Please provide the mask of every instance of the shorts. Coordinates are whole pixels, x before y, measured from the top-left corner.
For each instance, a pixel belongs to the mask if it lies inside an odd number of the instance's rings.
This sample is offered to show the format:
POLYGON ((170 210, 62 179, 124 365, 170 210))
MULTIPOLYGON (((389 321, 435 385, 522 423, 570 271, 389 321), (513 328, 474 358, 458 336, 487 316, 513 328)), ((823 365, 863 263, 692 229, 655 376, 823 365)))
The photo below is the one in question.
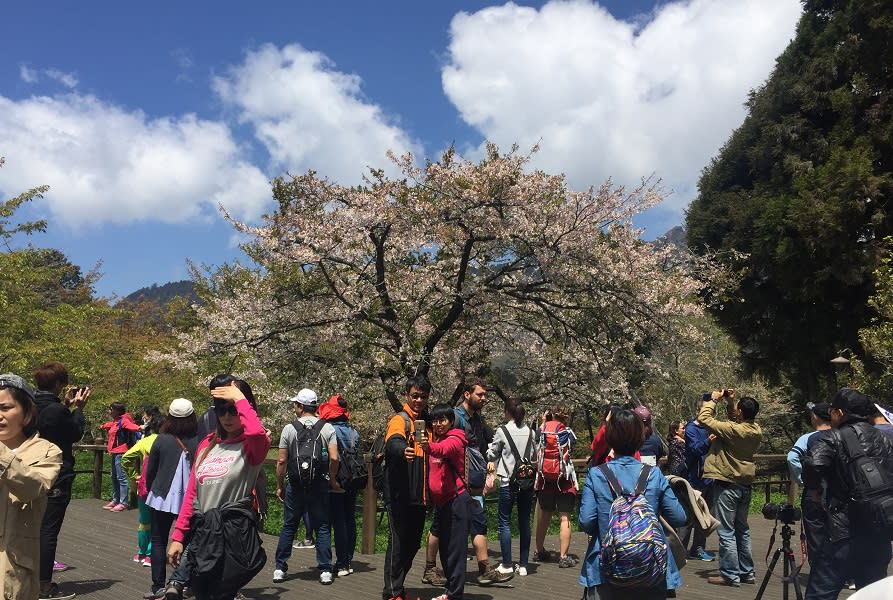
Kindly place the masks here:
MULTIPOLYGON (((473 537, 477 535, 482 535, 486 536, 487 532, 487 522, 485 512, 475 497, 471 497, 476 500, 471 504, 470 527, 469 534, 473 537)), ((436 537, 440 537, 440 531, 441 525, 438 516, 438 511, 435 510, 434 515, 430 529, 430 533, 436 537)))
POLYGON ((575 506, 576 494, 572 493, 542 490, 537 493, 537 501, 541 510, 548 512, 555 512, 557 507, 558 513, 569 513, 573 511, 575 506))

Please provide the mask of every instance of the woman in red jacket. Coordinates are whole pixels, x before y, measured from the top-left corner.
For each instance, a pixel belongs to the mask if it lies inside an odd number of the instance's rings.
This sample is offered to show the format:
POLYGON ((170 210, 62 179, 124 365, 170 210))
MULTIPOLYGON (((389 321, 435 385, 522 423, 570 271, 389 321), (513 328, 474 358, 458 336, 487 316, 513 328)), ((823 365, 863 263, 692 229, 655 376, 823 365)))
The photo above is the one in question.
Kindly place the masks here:
POLYGON ((116 402, 111 404, 108 412, 111 420, 102 424, 101 428, 108 431, 107 450, 111 457, 111 477, 113 497, 103 508, 115 512, 127 511, 129 494, 128 477, 122 465, 122 456, 136 440, 136 432, 140 432, 140 427, 127 412, 124 404, 116 402))
POLYGON ((435 514, 430 531, 440 539, 440 556, 446 578, 446 593, 433 600, 459 600, 463 599, 466 565, 466 551, 472 518, 475 513, 483 510, 479 503, 470 496, 465 487, 465 450, 467 443, 464 431, 454 427, 455 413, 449 404, 438 404, 433 407, 430 413, 434 438, 430 443, 427 439, 417 440, 426 450, 429 466, 429 488, 435 507, 435 514))

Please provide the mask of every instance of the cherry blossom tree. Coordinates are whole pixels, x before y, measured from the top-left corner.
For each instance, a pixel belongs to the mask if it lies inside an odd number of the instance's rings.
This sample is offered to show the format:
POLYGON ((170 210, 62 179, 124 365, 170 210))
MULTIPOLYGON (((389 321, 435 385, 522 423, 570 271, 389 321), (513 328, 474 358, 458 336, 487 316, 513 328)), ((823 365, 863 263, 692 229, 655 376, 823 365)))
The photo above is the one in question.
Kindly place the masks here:
POLYGON ((630 219, 661 200, 660 191, 647 180, 631 191, 610 183, 583 191, 570 190, 564 176, 528 169, 531 156, 514 149, 504 154, 490 144, 484 159, 473 163, 448 150, 439 161, 417 166, 412 155, 390 157, 402 175, 394 179, 373 168, 362 186, 348 188, 310 173, 276 179, 272 190, 279 207, 257 227, 226 217, 249 240, 243 247, 253 266, 230 265, 203 278, 205 305, 197 306, 196 324, 179 335, 179 347, 160 357, 199 371, 215 356, 284 390, 309 383, 322 392, 345 391, 377 411, 384 396, 397 408, 402 378, 417 373, 428 373, 435 386, 435 399, 448 400, 463 377, 473 374, 490 375, 506 393, 535 401, 592 404, 628 388, 630 370, 649 368, 648 348, 661 340, 695 335, 684 317, 701 314, 697 296, 704 283, 689 267, 670 260, 668 252, 643 242, 630 219))

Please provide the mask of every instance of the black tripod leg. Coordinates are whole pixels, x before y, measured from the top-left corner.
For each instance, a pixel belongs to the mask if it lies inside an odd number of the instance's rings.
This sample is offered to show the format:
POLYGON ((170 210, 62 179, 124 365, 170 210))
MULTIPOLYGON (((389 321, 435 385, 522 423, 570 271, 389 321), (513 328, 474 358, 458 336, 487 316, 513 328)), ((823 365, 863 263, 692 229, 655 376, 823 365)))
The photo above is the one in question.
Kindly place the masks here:
POLYGON ((754 600, 761 600, 775 566, 776 565, 781 554, 781 549, 776 549, 771 560, 764 576, 757 594, 754 600))
POLYGON ((785 587, 785 591, 787 591, 787 586, 789 581, 793 586, 797 600, 803 600, 803 596, 799 580, 799 574, 800 570, 796 565, 796 560, 792 552, 788 553, 785 553, 785 570, 788 575, 786 575, 785 587))

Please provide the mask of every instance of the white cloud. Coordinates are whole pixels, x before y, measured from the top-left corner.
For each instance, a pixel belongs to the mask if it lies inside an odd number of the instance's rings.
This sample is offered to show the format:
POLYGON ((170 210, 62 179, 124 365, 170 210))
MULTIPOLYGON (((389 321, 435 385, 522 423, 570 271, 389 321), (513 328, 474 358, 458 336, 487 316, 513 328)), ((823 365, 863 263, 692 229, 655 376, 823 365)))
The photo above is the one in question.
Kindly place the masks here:
POLYGON ((72 89, 78 85, 78 80, 75 73, 67 73, 55 68, 50 68, 39 70, 31 68, 25 65, 20 65, 20 78, 25 82, 31 84, 38 83, 42 76, 56 81, 68 88, 72 89))
POLYGON ((584 0, 565 2, 552 1, 538 10, 510 4, 456 15, 451 24, 448 62, 441 71, 444 90, 465 121, 504 148, 517 140, 524 150, 541 141, 542 150, 535 160, 537 167, 566 174, 577 188, 600 183, 610 175, 617 183, 632 184, 654 172, 678 192, 668 200, 677 213, 693 197, 699 173, 743 119, 748 91, 760 85, 769 76, 775 60, 793 36, 801 8, 799 0, 697 0, 664 4, 646 19, 630 23, 616 20, 603 7, 584 0))
POLYGON ((202 120, 192 115, 150 119, 140 111, 128 111, 91 96, 70 94, 57 97, 37 97, 16 101, 0 96, 0 135, 7 164, 0 172, 0 193, 10 196, 37 185, 48 184, 51 188, 44 201, 55 218, 71 228, 104 223, 127 223, 137 221, 179 223, 216 213, 218 203, 222 201, 234 215, 243 218, 257 217, 271 197, 266 176, 242 158, 242 152, 227 126, 218 122, 202 120))
POLYGON ((53 68, 44 70, 47 77, 57 81, 70 89, 75 88, 78 84, 78 79, 74 73, 66 73, 53 68))
POLYGON ((25 65, 20 65, 20 77, 24 82, 29 83, 36 83, 39 79, 39 75, 37 71, 28 67, 25 65))
POLYGON ((247 54, 243 63, 230 69, 225 75, 214 79, 214 88, 222 100, 235 109, 241 122, 250 124, 278 169, 301 172, 310 168, 343 184, 358 183, 369 167, 389 168, 385 153, 390 149, 399 154, 408 150, 420 153, 419 145, 377 106, 364 98, 361 91, 361 79, 357 76, 336 71, 330 60, 320 53, 308 51, 297 45, 289 45, 282 48, 266 45, 247 54))

